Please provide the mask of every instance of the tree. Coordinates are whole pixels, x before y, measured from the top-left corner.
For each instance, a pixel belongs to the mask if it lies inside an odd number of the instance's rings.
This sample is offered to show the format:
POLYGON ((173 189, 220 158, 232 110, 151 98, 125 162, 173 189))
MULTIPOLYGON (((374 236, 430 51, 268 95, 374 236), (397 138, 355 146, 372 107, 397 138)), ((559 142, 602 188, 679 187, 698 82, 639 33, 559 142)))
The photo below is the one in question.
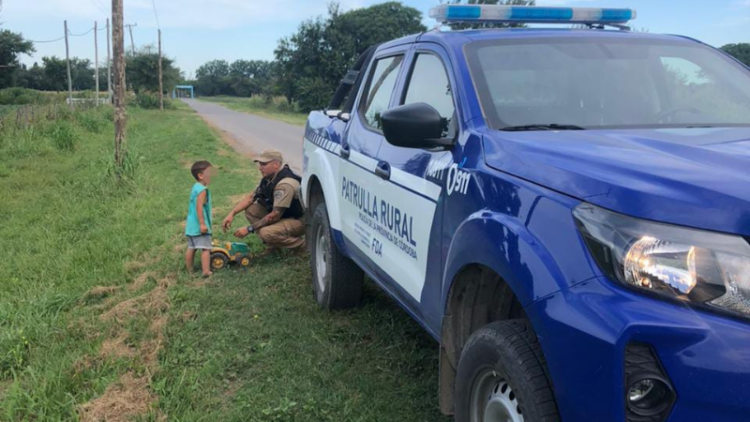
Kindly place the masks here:
POLYGON ((228 86, 223 87, 225 91, 230 91, 232 95, 247 97, 263 94, 267 92, 272 80, 273 72, 273 66, 271 62, 260 60, 238 60, 229 65, 229 75, 225 82, 228 86))
POLYGON ((735 44, 728 44, 721 47, 721 50, 731 55, 746 65, 750 67, 750 43, 739 43, 735 44))
POLYGON ((32 42, 23 38, 22 34, 6 30, 0 30, 0 88, 4 88, 16 85, 16 78, 18 73, 21 68, 18 57, 23 54, 28 54, 34 52, 35 50, 32 42))
MULTIPOLYGON (((67 78, 66 63, 64 59, 61 59, 55 56, 42 58, 44 79, 44 82, 41 89, 53 91, 63 91, 67 90, 67 78)), ((71 65, 71 70, 75 67, 71 65)))
MULTIPOLYGON (((136 93, 144 91, 158 92, 159 88, 158 71, 158 64, 159 56, 157 51, 151 46, 146 46, 134 55, 131 53, 126 55, 126 80, 136 93)), ((162 61, 163 83, 164 89, 168 92, 177 84, 181 77, 179 68, 176 67, 173 59, 163 56, 162 61)), ((100 87, 104 81, 104 88, 106 91, 106 69, 103 74, 104 78, 100 77, 100 87)))
POLYGON ((95 85, 94 73, 94 69, 90 60, 87 59, 71 58, 71 73, 73 90, 77 91, 88 90, 93 90, 95 85))
MULTIPOLYGON (((535 6, 536 2, 535 0, 466 0, 447 0, 446 4, 475 4, 498 5, 527 6, 535 6)), ((493 23, 450 23, 449 25, 453 30, 476 29, 498 28, 519 27, 525 27, 523 23, 515 24, 493 23)))
POLYGON ((299 27, 297 33, 287 38, 282 38, 279 42, 275 53, 280 72, 278 84, 279 91, 286 97, 288 102, 291 103, 300 97, 302 85, 306 85, 305 81, 317 77, 325 72, 327 57, 332 55, 329 49, 325 47, 324 35, 326 23, 321 17, 303 22, 299 27))
POLYGON ((23 64, 20 68, 17 77, 16 86, 39 90, 43 90, 44 84, 44 69, 36 62, 29 68, 23 64))
POLYGON ((343 75, 361 53, 371 46, 408 35, 427 30, 421 23, 422 15, 418 10, 392 1, 343 13, 337 3, 330 4, 327 18, 320 17, 303 22, 295 34, 279 40, 275 53, 278 64, 278 89, 286 97, 289 102, 298 101, 301 108, 307 110, 323 107, 329 100, 343 75))
POLYGON ((226 94, 226 79, 229 75, 229 65, 227 61, 223 60, 212 60, 199 67, 196 71, 196 91, 201 95, 209 95, 207 96, 226 94))

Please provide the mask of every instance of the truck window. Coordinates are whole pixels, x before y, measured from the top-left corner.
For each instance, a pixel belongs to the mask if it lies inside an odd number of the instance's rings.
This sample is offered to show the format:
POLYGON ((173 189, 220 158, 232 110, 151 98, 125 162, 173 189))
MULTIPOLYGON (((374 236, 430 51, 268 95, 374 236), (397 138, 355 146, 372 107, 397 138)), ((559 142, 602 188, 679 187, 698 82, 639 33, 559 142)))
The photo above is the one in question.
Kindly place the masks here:
POLYGON ((376 60, 372 69, 368 84, 367 94, 363 101, 361 108, 365 123, 372 128, 378 130, 382 129, 380 117, 381 113, 388 109, 390 101, 403 59, 403 55, 388 57, 376 60))
POLYGON ((455 114, 455 110, 450 82, 445 68, 440 58, 433 54, 425 53, 419 53, 416 58, 406 91, 403 104, 422 102, 431 105, 439 112, 443 122, 443 137, 452 137, 455 133, 455 128, 453 124, 455 114))
POLYGON ((600 37, 567 37, 520 40, 495 40, 474 42, 467 47, 467 56, 479 98, 490 126, 498 129, 517 126, 555 124, 579 126, 588 129, 615 128, 644 128, 718 126, 741 126, 750 124, 750 71, 720 53, 703 45, 678 39, 655 39, 600 37))
POLYGON ((727 86, 716 72, 691 61, 678 57, 661 57, 661 63, 666 76, 667 86, 667 91, 670 95, 670 106, 674 109, 685 109, 696 115, 713 115, 720 113, 729 121, 741 122, 747 119, 747 114, 750 110, 750 98, 746 98, 744 106, 734 96, 731 86, 727 86))

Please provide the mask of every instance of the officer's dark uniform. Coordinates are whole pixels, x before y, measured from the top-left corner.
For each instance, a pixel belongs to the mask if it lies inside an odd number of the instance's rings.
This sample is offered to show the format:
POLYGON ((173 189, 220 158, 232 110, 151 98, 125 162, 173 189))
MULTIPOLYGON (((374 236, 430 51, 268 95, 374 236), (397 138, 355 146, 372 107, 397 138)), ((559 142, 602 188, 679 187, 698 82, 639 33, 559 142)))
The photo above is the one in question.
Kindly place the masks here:
POLYGON ((302 247, 305 242, 303 236, 305 232, 304 215, 304 210, 299 198, 301 178, 292 172, 288 166, 284 166, 275 176, 272 180, 263 179, 255 192, 256 201, 246 209, 245 214, 248 221, 253 224, 263 218, 275 208, 284 208, 282 219, 276 223, 259 229, 258 234, 266 245, 273 248, 293 249, 302 247))

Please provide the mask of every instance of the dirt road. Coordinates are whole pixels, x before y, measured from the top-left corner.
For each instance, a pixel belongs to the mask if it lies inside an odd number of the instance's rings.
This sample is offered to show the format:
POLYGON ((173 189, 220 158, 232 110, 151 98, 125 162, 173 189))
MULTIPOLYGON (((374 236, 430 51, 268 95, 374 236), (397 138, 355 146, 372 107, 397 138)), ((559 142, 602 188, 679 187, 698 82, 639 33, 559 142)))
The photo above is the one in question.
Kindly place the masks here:
POLYGON ((227 133, 235 141, 233 147, 242 153, 251 155, 259 152, 264 149, 271 148, 278 149, 284 154, 285 160, 295 172, 302 173, 302 147, 304 127, 293 125, 247 113, 232 110, 217 104, 190 99, 183 99, 183 101, 196 111, 213 126, 227 133))

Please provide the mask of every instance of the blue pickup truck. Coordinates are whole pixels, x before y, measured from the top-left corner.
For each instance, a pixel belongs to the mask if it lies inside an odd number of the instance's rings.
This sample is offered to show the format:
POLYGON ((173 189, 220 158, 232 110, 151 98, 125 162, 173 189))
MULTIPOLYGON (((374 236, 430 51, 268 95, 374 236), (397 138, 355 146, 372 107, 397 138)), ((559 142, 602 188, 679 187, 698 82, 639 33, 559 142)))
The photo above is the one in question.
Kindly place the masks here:
POLYGON ((625 26, 636 14, 630 9, 610 9, 440 5, 430 13, 442 23, 568 23, 568 27, 430 31, 378 45, 365 52, 346 75, 327 110, 310 113, 305 132, 302 195, 306 208, 315 300, 326 310, 358 305, 365 275, 379 285, 439 342, 441 410, 462 422, 570 421, 575 422, 750 421, 750 69, 722 52, 688 37, 634 32, 625 26))

